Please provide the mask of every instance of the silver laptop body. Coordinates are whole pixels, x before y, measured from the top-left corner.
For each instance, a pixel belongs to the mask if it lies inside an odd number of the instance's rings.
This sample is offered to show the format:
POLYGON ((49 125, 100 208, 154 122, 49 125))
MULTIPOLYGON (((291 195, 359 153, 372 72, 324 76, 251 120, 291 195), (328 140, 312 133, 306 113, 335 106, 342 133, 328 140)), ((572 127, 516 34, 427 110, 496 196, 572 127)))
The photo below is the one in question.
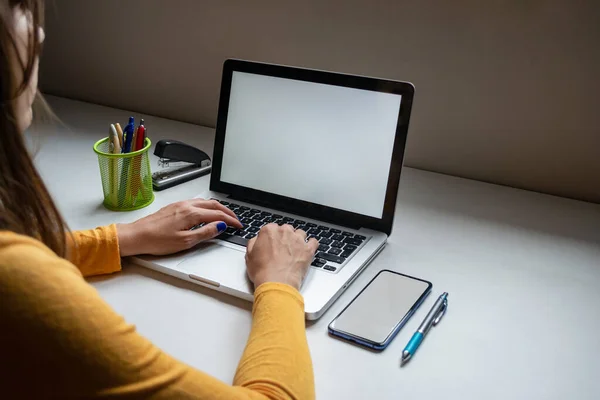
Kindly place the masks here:
POLYGON ((237 60, 228 60, 224 63, 210 190, 197 197, 217 200, 234 211, 245 225, 243 230, 228 229, 219 237, 188 251, 169 256, 143 256, 132 259, 138 264, 181 279, 251 301, 253 297, 253 287, 245 272, 245 244, 267 223, 290 224, 320 241, 319 249, 300 290, 304 298, 306 319, 317 320, 383 248, 391 231, 402 162, 414 92, 414 87, 409 83, 237 60))

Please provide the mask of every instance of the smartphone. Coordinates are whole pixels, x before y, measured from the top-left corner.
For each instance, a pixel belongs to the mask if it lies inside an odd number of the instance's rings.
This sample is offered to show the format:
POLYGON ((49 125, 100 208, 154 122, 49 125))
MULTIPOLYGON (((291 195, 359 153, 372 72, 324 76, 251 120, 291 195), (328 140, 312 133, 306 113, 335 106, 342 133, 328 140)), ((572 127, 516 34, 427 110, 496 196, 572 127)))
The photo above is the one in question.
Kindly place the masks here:
POLYGON ((384 350, 400 330, 411 317, 431 291, 432 283, 424 280, 388 270, 381 270, 328 326, 329 334, 336 337, 376 350, 384 350))

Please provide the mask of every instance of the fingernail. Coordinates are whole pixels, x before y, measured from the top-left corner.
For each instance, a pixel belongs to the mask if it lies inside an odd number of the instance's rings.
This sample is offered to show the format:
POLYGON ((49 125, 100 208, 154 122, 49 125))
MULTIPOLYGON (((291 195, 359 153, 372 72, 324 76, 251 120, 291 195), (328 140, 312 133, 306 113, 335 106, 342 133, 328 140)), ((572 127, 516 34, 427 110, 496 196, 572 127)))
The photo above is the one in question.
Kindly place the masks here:
POLYGON ((217 229, 219 233, 220 233, 226 230, 227 226, 228 225, 224 222, 218 222, 217 225, 217 229))

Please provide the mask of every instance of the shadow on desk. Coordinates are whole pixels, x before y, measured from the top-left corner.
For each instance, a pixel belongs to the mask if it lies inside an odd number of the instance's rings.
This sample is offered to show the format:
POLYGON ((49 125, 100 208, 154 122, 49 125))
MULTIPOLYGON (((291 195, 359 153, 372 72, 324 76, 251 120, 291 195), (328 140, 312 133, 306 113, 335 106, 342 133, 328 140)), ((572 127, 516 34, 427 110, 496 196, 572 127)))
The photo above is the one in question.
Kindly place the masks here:
POLYGON ((142 276, 147 278, 165 283, 178 288, 195 292, 201 295, 208 296, 228 305, 234 306, 251 312, 252 308, 252 303, 235 297, 188 282, 184 280, 173 277, 129 262, 125 262, 123 270, 119 273, 110 275, 106 275, 90 278, 88 282, 100 282, 117 278, 129 275, 135 275, 142 276))

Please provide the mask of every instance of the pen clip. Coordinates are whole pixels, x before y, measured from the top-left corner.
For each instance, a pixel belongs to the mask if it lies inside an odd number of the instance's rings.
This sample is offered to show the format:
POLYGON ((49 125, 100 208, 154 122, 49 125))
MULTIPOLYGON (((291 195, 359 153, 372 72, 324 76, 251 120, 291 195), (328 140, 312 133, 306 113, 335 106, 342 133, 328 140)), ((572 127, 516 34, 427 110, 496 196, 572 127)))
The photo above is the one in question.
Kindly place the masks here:
POLYGON ((447 299, 448 298, 444 299, 443 305, 433 322, 433 326, 436 326, 441 320, 447 309, 448 303, 447 299))

